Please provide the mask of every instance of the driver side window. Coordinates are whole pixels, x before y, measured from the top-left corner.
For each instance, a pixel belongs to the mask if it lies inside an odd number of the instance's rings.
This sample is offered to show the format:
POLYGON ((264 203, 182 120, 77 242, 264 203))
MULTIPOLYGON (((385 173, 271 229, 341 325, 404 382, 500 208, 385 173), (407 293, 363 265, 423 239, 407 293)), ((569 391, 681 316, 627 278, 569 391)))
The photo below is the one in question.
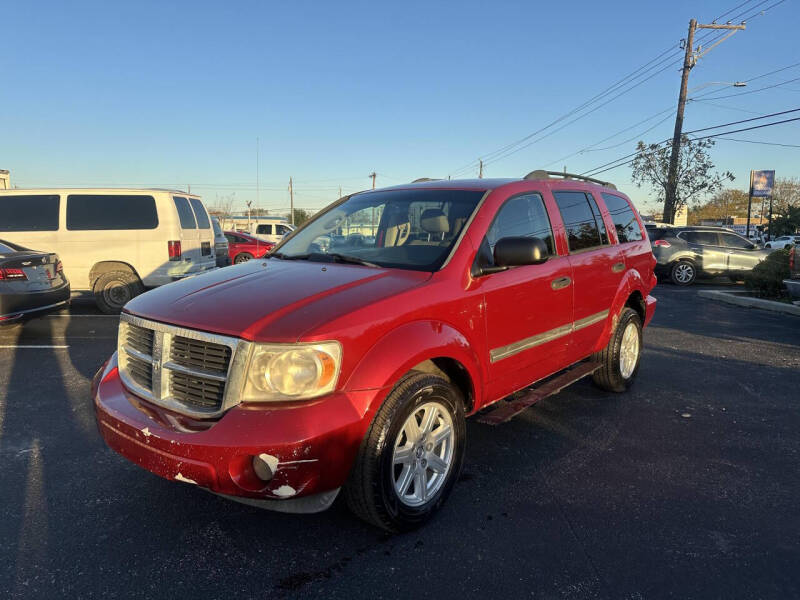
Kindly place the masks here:
POLYGON ((541 239, 546 245, 550 256, 555 254, 552 230, 547 212, 541 196, 537 193, 531 193, 513 197, 506 201, 498 212, 486 235, 486 241, 492 254, 497 241, 506 237, 535 237, 541 239))

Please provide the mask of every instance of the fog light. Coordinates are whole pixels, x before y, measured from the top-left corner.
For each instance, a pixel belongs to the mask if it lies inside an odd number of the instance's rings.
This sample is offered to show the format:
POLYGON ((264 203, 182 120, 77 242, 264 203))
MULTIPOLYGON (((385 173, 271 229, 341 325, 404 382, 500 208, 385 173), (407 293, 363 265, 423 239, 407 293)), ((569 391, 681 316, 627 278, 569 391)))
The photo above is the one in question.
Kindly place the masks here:
POLYGON ((277 458, 268 454, 262 454, 253 457, 252 462, 253 470, 260 479, 264 481, 269 481, 273 478, 279 462, 277 458))

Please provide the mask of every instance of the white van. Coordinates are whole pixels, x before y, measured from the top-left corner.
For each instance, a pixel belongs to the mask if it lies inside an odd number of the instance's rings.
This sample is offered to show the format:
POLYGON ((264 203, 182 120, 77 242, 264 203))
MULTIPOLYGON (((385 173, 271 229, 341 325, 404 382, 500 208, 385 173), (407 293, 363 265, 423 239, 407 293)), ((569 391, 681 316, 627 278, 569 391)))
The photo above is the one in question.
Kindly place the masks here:
POLYGON ((215 268, 214 235, 208 214, 199 197, 176 191, 153 189, 17 189, 0 191, 0 238, 37 250, 55 252, 59 255, 74 291, 93 291, 98 306, 103 312, 116 313, 131 298, 149 288, 215 268))
POLYGON ((251 233, 260 239, 276 243, 280 242, 283 238, 294 230, 294 226, 282 219, 276 219, 272 221, 261 218, 258 223, 251 226, 251 233))

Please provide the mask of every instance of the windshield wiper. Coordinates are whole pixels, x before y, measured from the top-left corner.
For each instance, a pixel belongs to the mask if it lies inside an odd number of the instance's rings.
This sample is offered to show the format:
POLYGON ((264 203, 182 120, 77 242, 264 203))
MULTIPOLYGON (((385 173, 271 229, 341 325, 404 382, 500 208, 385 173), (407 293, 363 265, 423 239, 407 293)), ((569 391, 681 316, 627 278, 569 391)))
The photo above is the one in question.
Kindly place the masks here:
POLYGON ((380 268, 380 266, 374 263, 365 260, 355 256, 341 254, 339 253, 329 253, 331 252, 323 254, 323 256, 333 257, 335 263, 336 262, 351 264, 356 264, 376 268, 380 268))

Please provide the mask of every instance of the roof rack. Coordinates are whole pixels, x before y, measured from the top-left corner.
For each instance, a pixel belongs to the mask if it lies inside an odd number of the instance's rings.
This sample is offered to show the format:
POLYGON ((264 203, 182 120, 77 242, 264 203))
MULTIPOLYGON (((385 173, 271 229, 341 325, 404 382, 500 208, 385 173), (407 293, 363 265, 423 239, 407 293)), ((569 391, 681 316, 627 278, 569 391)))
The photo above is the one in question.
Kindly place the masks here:
POLYGON ((413 180, 411 183, 416 183, 434 181, 438 181, 442 179, 438 178, 433 178, 424 177, 413 180))
POLYGON ((525 180, 540 179, 548 179, 552 176, 558 176, 567 179, 583 181, 597 184, 616 190, 616 186, 612 183, 581 175, 557 171, 535 170, 527 174, 524 178, 525 180))

